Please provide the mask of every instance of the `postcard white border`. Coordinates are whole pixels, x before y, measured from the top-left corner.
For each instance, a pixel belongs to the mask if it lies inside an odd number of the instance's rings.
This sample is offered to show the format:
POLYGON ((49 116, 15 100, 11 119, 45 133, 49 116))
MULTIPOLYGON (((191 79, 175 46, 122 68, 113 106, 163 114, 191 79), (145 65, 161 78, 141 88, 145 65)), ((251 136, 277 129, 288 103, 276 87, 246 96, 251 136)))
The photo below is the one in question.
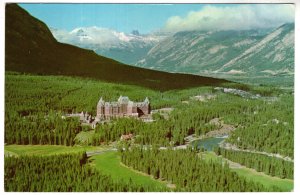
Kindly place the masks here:
MULTIPOLYGON (((0 99, 1 97, 0 106, 0 125, 1 131, 0 146, 1 150, 0 153, 1 157, 0 164, 1 169, 0 184, 1 191, 4 192, 4 124, 4 108, 5 104, 4 99, 5 95, 4 94, 5 71, 4 54, 5 38, 4 40, 5 16, 5 3, 156 3, 160 4, 175 3, 201 3, 218 4, 222 3, 239 4, 246 4, 250 3, 253 4, 260 3, 258 4, 271 3, 290 3, 295 4, 295 48, 295 80, 294 84, 295 98, 295 105, 294 120, 295 126, 294 130, 295 142, 295 154, 294 159, 295 169, 294 176, 295 174, 294 183, 294 193, 300 192, 300 185, 299 187, 300 179, 300 150, 299 152, 300 144, 300 117, 299 109, 300 103, 300 83, 299 73, 300 69, 299 64, 300 60, 299 39, 300 28, 299 24, 300 12, 300 1, 296 0, 210 0, 189 0, 185 1, 181 0, 147 0, 143 1, 139 0, 89 0, 85 1, 81 0, 26 0, 5 0, 0 2, 0 52, 1 66, 0 70, 1 74, 0 81, 0 99)), ((137 194, 145 194, 143 193, 134 193, 137 194)), ((15 193, 18 194, 25 194, 23 193, 15 193)), ((216 193, 208 193, 211 194, 218 194, 216 193)), ((244 194, 249 194, 251 193, 242 193, 244 194)), ((81 192, 76 194, 82 194, 81 192)), ((229 194, 234 194, 232 193, 226 193, 229 194)), ((259 193, 262 194, 267 194, 265 193, 259 193)))

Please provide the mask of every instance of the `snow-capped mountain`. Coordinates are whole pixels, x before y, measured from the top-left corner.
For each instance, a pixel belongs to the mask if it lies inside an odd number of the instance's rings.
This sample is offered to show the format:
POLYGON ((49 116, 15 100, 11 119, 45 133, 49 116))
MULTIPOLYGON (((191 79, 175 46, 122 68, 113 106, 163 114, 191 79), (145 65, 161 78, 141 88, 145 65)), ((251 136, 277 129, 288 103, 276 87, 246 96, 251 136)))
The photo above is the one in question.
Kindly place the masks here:
POLYGON ((146 35, 142 35, 136 30, 132 31, 132 33, 127 34, 123 32, 120 32, 106 28, 102 28, 94 26, 92 27, 83 27, 77 28, 69 32, 67 31, 51 28, 51 32, 58 41, 71 44, 87 49, 93 50, 97 53, 104 56, 115 59, 124 63, 130 64, 134 64, 146 55, 149 50, 161 40, 165 38, 165 35, 156 34, 146 35))

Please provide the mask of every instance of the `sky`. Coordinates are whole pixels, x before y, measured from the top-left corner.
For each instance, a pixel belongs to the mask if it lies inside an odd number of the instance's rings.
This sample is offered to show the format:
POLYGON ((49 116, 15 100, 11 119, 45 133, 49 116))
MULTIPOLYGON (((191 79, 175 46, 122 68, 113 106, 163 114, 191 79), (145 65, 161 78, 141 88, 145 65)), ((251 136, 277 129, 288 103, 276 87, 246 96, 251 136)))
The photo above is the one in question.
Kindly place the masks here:
POLYGON ((190 11, 195 11, 201 9, 204 5, 196 4, 182 4, 178 5, 164 4, 19 4, 34 16, 40 19, 50 26, 61 29, 70 30, 79 27, 84 27, 95 26, 109 28, 128 33, 134 30, 138 30, 142 33, 149 33, 164 26, 165 23, 168 18, 176 15, 183 16, 190 11))
POLYGON ((129 33, 133 30, 139 30, 140 33, 145 34, 160 31, 174 32, 186 30, 223 30, 238 29, 242 30, 246 29, 275 27, 287 22, 294 22, 294 6, 290 4, 271 4, 267 5, 263 4, 258 5, 242 4, 150 4, 18 4, 31 14, 43 21, 50 27, 61 29, 69 31, 79 27, 89 27, 94 26, 112 29, 121 32, 129 33))

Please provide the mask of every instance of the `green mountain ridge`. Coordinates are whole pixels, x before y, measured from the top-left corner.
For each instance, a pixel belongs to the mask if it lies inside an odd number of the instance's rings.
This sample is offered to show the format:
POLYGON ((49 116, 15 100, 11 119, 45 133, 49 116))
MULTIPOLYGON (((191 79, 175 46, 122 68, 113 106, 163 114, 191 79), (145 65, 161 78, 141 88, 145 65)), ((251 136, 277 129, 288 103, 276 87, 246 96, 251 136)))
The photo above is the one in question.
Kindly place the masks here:
POLYGON ((5 71, 13 71, 22 72, 45 75, 59 75, 76 76, 94 78, 109 82, 129 84, 137 85, 164 91, 167 90, 185 88, 207 85, 218 85, 227 81, 222 79, 218 79, 185 74, 175 74, 151 70, 129 66, 105 57, 99 56, 92 51, 79 48, 75 46, 57 42, 46 25, 42 22, 32 16, 16 4, 6 4, 5 39, 5 71))

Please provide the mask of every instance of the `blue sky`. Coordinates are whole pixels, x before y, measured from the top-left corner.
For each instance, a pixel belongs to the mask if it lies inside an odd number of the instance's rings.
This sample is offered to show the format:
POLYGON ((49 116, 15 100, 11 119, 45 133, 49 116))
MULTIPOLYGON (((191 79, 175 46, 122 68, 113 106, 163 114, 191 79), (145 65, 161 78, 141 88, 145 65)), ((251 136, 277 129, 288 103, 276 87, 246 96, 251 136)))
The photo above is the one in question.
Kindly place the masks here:
POLYGON ((49 26, 67 30, 71 30, 77 27, 99 26, 114 29, 123 32, 130 32, 133 30, 138 29, 142 33, 149 33, 162 27, 168 18, 174 15, 183 16, 190 11, 199 11, 203 5, 197 4, 178 4, 174 5, 164 4, 158 4, 154 5, 148 4, 19 4, 33 15, 43 21, 49 26))
POLYGON ((208 30, 245 29, 271 27, 276 27, 286 22, 293 22, 294 18, 293 5, 277 5, 271 4, 267 5, 215 4, 127 4, 45 4, 42 3, 38 4, 18 4, 27 10, 32 15, 45 22, 48 26, 69 31, 79 27, 86 27, 95 26, 113 29, 122 32, 128 33, 134 30, 139 30, 140 33, 149 33, 163 29, 167 31, 196 30, 208 30))

